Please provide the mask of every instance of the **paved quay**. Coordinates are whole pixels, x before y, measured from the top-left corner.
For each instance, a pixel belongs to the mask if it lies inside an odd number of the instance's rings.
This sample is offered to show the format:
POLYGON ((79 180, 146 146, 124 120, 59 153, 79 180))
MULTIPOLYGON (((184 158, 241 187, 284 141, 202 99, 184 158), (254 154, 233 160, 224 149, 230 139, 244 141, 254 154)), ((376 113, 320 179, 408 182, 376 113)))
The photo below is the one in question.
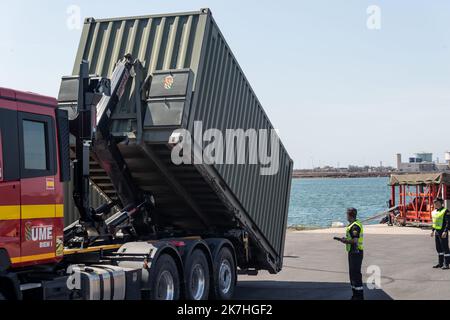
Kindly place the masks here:
MULTIPOLYGON (((344 236, 345 228, 332 228, 327 229, 300 231, 289 231, 287 235, 283 270, 277 275, 271 275, 266 272, 260 272, 258 276, 239 276, 239 282, 236 290, 235 299, 256 299, 333 300, 345 300, 351 297, 351 289, 348 283, 348 277, 347 256, 343 244, 331 239, 335 236, 344 236)), ((370 290, 366 287, 365 291, 366 299, 377 300, 393 299, 398 300, 423 299, 450 299, 450 270, 432 269, 432 265, 437 264, 437 255, 435 251, 434 239, 430 237, 430 230, 410 227, 389 227, 385 225, 372 225, 365 227, 365 255, 362 269, 365 283, 373 270, 379 270, 381 275, 381 288, 370 290)))

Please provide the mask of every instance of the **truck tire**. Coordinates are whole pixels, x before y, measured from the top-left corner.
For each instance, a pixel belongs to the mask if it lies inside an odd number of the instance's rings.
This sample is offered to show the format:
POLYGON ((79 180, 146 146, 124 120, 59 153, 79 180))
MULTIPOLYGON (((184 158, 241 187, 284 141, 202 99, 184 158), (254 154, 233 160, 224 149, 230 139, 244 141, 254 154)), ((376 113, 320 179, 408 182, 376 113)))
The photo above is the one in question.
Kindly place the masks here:
POLYGON ((215 272, 214 277, 213 291, 212 298, 216 300, 229 300, 233 297, 237 279, 236 263, 235 262, 234 257, 230 249, 224 246, 219 252, 214 263, 214 268, 215 272))
POLYGON ((207 300, 209 296, 210 279, 210 275, 208 263, 206 256, 202 250, 196 249, 191 254, 187 259, 185 267, 185 296, 186 300, 207 300))
POLYGON ((179 300, 180 296, 180 279, 177 266, 173 258, 168 254, 162 254, 157 260, 155 266, 150 268, 150 273, 149 278, 151 286, 149 298, 152 300, 179 300))

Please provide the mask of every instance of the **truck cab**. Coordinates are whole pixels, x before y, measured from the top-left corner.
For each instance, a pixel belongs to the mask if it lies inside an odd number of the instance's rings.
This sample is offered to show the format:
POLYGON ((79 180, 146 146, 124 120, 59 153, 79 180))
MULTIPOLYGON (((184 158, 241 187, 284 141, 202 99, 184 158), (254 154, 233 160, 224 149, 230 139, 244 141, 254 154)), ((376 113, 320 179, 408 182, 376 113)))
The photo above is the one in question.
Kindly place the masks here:
POLYGON ((63 222, 64 210, 63 187, 60 177, 59 154, 59 142, 57 136, 57 99, 36 94, 3 88, 0 88, 0 265, 0 272, 10 267, 19 268, 31 266, 38 264, 51 264, 60 261, 63 255, 63 222))

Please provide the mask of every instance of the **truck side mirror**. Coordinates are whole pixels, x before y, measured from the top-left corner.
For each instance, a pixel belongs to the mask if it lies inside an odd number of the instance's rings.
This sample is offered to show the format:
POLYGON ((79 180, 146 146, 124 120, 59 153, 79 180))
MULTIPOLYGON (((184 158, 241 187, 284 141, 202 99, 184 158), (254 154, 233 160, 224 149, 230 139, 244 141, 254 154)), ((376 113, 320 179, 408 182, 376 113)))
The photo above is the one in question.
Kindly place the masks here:
POLYGON ((61 109, 56 109, 56 120, 57 130, 58 146, 60 177, 60 182, 65 182, 70 181, 70 143, 69 122, 69 118, 67 110, 61 109))

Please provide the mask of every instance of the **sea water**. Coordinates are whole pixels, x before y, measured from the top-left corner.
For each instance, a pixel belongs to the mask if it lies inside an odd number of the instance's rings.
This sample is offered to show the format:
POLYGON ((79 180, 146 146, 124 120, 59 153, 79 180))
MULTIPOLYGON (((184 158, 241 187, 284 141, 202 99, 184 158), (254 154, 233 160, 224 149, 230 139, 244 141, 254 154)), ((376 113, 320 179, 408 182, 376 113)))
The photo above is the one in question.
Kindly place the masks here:
MULTIPOLYGON (((358 217, 362 219, 373 216, 386 210, 388 201, 390 196, 390 189, 388 185, 389 178, 342 178, 337 179, 329 178, 315 178, 313 179, 293 179, 292 184, 288 222, 289 227, 295 225, 321 227, 330 227, 333 222, 339 222, 346 223, 346 209, 349 207, 355 207, 358 211, 358 217)), ((370 222, 375 223, 379 222, 380 217, 370 222)))

